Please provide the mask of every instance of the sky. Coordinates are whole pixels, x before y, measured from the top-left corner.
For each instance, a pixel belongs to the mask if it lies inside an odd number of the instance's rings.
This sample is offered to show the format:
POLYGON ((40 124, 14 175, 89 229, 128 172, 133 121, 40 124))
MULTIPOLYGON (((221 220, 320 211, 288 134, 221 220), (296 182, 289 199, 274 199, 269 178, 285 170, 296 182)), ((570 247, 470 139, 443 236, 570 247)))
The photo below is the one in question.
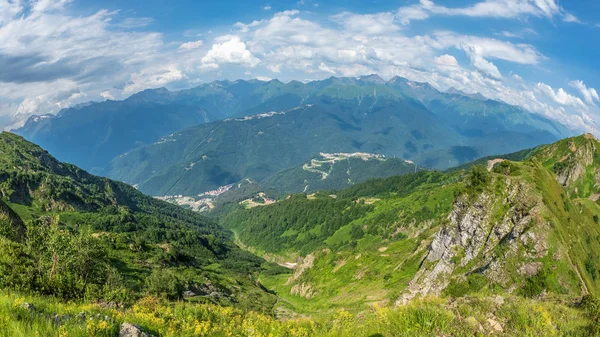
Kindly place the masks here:
POLYGON ((453 87, 468 93, 479 93, 554 119, 577 132, 593 132, 599 136, 600 74, 600 0, 414 0, 379 1, 337 0, 264 1, 204 0, 0 0, 0 128, 9 129, 21 125, 32 115, 54 113, 79 103, 124 98, 144 89, 162 87, 177 90, 220 79, 269 79, 310 81, 323 78, 377 74, 385 79, 401 76, 413 81, 427 82, 442 91, 453 87))

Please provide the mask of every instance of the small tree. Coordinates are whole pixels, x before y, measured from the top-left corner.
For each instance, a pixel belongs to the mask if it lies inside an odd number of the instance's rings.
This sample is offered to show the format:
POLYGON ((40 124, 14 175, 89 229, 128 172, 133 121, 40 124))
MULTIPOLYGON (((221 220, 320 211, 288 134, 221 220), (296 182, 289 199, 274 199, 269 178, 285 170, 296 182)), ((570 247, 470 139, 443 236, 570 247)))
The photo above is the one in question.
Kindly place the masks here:
POLYGON ((474 165, 476 166, 472 166, 467 177, 467 187, 472 190, 477 191, 481 191, 486 186, 490 183, 491 178, 488 172, 485 167, 478 165, 474 165))

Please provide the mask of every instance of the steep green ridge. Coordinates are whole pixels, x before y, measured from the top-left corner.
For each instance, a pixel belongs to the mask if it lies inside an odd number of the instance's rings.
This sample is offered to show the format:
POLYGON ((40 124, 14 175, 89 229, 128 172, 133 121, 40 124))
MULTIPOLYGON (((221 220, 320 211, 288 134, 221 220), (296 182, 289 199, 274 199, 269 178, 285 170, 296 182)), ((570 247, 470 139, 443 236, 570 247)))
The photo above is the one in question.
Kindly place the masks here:
POLYGON ((262 282, 275 289, 286 301, 281 304, 297 310, 312 312, 377 303, 406 303, 427 295, 442 295, 458 297, 468 294, 511 294, 524 297, 551 296, 579 297, 586 294, 598 295, 600 288, 600 223, 600 204, 600 144, 591 134, 567 139, 529 151, 522 161, 496 161, 489 171, 483 166, 476 165, 464 170, 445 172, 422 172, 391 178, 371 180, 342 191, 318 193, 312 196, 296 195, 268 206, 236 210, 221 219, 221 224, 234 230, 242 243, 270 258, 295 268, 293 277, 261 275, 262 282))
POLYGON ((261 259, 241 250, 231 242, 231 234, 210 220, 198 214, 144 195, 126 184, 91 175, 75 166, 59 162, 39 147, 14 134, 3 132, 0 137, 0 218, 0 288, 57 296, 62 298, 129 302, 147 294, 164 295, 171 299, 183 298, 183 294, 192 301, 232 304, 242 307, 268 311, 275 299, 255 281, 255 275, 265 268, 272 268, 261 259))
POLYGON ((248 178, 261 183, 278 172, 301 165, 313 158, 316 153, 365 152, 410 160, 430 168, 448 168, 494 153, 507 153, 555 141, 570 134, 565 128, 545 118, 503 103, 472 98, 458 94, 442 93, 426 85, 396 78, 386 82, 375 76, 354 79, 346 78, 311 82, 305 85, 300 83, 288 84, 285 89, 296 91, 304 88, 301 105, 274 110, 264 110, 255 115, 209 123, 174 133, 153 144, 130 151, 113 160, 103 173, 108 176, 137 186, 143 191, 152 195, 186 195, 191 196, 248 178))

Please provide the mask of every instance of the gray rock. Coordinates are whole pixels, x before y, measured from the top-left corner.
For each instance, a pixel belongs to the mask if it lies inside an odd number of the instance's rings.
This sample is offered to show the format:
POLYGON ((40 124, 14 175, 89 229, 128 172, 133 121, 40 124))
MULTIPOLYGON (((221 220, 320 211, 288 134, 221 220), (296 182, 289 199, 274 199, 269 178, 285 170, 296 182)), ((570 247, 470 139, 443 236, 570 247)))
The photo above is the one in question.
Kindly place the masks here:
POLYGON ((145 332, 137 325, 132 324, 128 323, 123 323, 120 328, 119 337, 153 337, 153 336, 145 332))
POLYGON ((21 307, 26 310, 31 311, 35 309, 34 305, 30 303, 25 302, 21 304, 21 307))
POLYGON ((183 296, 186 297, 192 297, 196 296, 196 293, 192 292, 194 291, 187 290, 183 292, 183 296))

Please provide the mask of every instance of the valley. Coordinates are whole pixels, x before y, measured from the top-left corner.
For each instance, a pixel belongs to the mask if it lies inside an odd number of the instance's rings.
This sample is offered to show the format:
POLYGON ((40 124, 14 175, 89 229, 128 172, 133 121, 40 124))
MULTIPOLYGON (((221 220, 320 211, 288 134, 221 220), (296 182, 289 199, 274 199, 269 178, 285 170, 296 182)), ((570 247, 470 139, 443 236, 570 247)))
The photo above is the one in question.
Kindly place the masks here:
MULTIPOLYGON (((397 162, 408 169, 403 175, 372 179, 333 191, 293 193, 276 201, 268 198, 260 186, 249 180, 209 191, 198 197, 226 198, 206 214, 217 217, 216 221, 142 194, 127 185, 91 175, 70 164, 61 163, 35 145, 7 132, 0 135, 2 212, 0 267, 2 271, 0 299, 1 333, 41 331, 74 335, 112 335, 137 323, 142 331, 162 336, 273 334, 289 336, 365 336, 400 328, 409 335, 448 335, 543 333, 548 331, 584 336, 599 330, 595 320, 600 262, 595 254, 600 251, 599 205, 593 200, 599 189, 600 143, 590 134, 504 156, 495 156, 449 171, 421 170, 401 159, 397 162), (256 197, 245 199, 236 193, 238 189, 256 197), (51 315, 61 324, 46 325, 51 315), (109 277, 99 270, 109 269, 109 277)), ((298 168, 317 177, 315 181, 332 179, 335 166, 345 162, 384 163, 392 159, 369 154, 325 153, 298 168)), ((169 196, 170 201, 191 202, 183 196, 169 196)))
POLYGON ((404 0, 400 1, 290 0, 164 1, 0 0, 0 337, 600 337, 600 69, 597 55, 600 1, 534 0, 404 0))

